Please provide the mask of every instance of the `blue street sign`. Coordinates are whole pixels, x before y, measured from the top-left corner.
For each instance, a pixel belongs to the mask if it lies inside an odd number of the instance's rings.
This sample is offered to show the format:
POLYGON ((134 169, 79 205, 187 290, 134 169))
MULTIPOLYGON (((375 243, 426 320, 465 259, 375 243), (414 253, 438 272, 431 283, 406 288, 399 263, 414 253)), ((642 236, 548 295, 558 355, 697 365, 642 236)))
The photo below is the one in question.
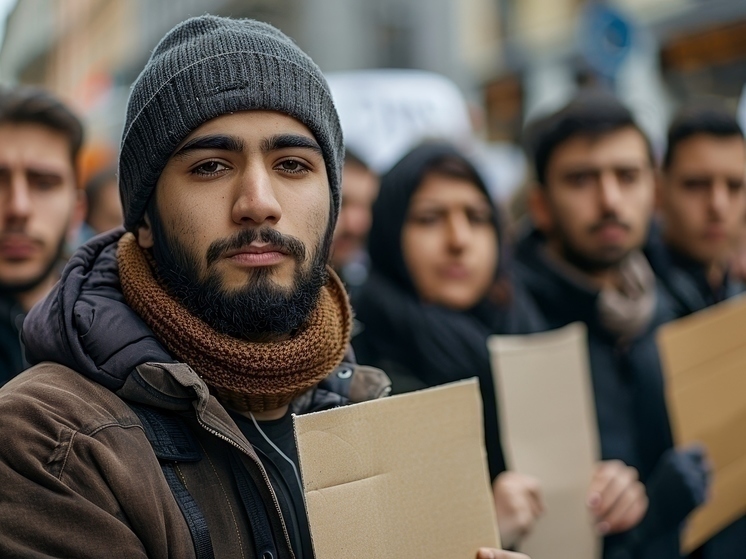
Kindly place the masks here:
POLYGON ((602 2, 592 2, 585 7, 581 17, 580 34, 580 51, 593 70, 606 77, 613 79, 632 48, 634 39, 635 31, 633 24, 621 11, 602 2))

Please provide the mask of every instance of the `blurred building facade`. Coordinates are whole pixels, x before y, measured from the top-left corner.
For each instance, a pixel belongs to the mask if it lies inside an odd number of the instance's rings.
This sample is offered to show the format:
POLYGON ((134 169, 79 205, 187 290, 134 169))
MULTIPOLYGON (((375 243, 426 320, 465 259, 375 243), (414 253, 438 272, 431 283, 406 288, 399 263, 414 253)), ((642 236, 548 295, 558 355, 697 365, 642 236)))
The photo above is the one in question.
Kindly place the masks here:
POLYGON ((613 87, 634 109, 655 139, 660 138, 671 111, 682 100, 705 94, 719 95, 735 105, 746 77, 746 2, 740 0, 471 0, 207 0, 19 0, 8 19, 0 56, 0 80, 6 83, 30 83, 46 85, 70 101, 88 118, 92 138, 117 144, 129 87, 160 37, 176 23, 192 15, 207 13, 256 18, 271 22, 293 37, 326 71, 382 67, 419 68, 439 72, 455 81, 471 101, 484 106, 484 135, 492 141, 515 141, 525 118, 560 105, 583 83, 599 81, 613 87))

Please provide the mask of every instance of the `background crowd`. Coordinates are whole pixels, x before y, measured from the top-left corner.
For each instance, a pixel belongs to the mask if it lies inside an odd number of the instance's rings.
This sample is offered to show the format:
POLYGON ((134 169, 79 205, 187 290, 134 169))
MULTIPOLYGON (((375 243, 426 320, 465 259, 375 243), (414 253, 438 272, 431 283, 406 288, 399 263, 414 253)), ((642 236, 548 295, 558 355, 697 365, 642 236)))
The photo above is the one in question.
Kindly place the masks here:
MULTIPOLYGON (((664 1, 648 28, 635 23, 636 4, 576 3, 577 26, 591 25, 568 67, 511 63, 516 43, 550 45, 564 39, 534 30, 522 38, 511 35, 510 22, 528 16, 518 3, 500 2, 495 17, 504 72, 486 87, 486 120, 463 97, 454 108, 473 120, 446 130, 418 123, 409 143, 386 165, 374 156, 378 147, 356 132, 361 126, 340 110, 348 144, 342 179, 342 207, 332 243, 332 264, 348 286, 356 318, 351 341, 358 362, 385 370, 396 394, 476 376, 483 394, 486 449, 502 540, 516 548, 544 511, 540 481, 512 470, 502 454, 495 389, 486 339, 493 334, 531 334, 581 321, 588 326, 591 375, 602 452, 593 479, 589 480, 588 504, 604 537, 604 557, 679 558, 679 534, 686 517, 706 500, 710 475, 706 451, 699 447, 674 449, 655 334, 659 326, 741 294, 746 276, 746 146, 737 103, 740 90, 730 83, 746 63, 746 48, 730 35, 738 23, 698 29, 686 23, 691 42, 660 32, 667 41, 657 50, 650 46, 654 33, 688 12, 664 1), (583 40, 613 41, 603 60, 596 60, 583 40), (705 32, 722 34, 721 51, 711 52, 696 39, 705 32), (651 51, 662 55, 669 92, 650 66, 651 51), (700 98, 701 84, 706 80, 717 95, 700 98)), ((116 126, 121 83, 91 72, 73 88, 71 78, 58 73, 71 61, 60 58, 52 71, 53 51, 64 47, 63 33, 26 66, 15 45, 22 22, 44 3, 19 1, 9 20, 0 68, 14 68, 19 81, 48 88, 7 87, 0 96, 0 385, 26 368, 20 334, 26 313, 50 291, 73 247, 123 224, 113 149, 107 136, 116 126), (77 115, 85 112, 88 131, 77 115)), ((746 558, 746 520, 741 518, 690 555, 716 559, 746 558)), ((417 26, 394 28, 385 47, 392 63, 415 63, 398 42, 417 26)), ((331 70, 349 70, 355 54, 328 53, 297 23, 299 35, 330 60, 331 70)), ((96 21, 111 5, 101 1, 97 11, 80 1, 81 20, 96 21)), ((468 92, 465 71, 455 72, 457 65, 436 68, 468 92)), ((737 13, 730 3, 722 1, 712 13, 737 13)), ((239 14, 280 18, 275 8, 262 5, 266 13, 239 14)), ((116 57, 114 45, 100 58, 116 57)), ((382 21, 393 16, 381 7, 382 21)))

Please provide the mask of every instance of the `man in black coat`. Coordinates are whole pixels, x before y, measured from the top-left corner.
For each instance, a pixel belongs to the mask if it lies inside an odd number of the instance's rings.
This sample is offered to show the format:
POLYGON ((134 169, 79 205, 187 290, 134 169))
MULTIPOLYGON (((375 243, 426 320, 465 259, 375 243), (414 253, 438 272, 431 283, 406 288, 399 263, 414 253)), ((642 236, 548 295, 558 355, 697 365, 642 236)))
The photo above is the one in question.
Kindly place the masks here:
POLYGON ((663 380, 653 334, 657 326, 670 318, 670 306, 658 286, 650 266, 641 251, 654 205, 654 166, 650 145, 628 110, 610 95, 597 92, 583 93, 558 112, 535 123, 528 131, 528 148, 534 163, 537 183, 530 196, 530 213, 536 228, 520 241, 516 251, 519 277, 532 295, 552 329, 580 320, 588 326, 591 373, 601 445, 601 460, 590 486, 588 504, 599 532, 604 535, 604 558, 679 559, 679 525, 704 498, 707 478, 701 450, 674 451, 664 399, 663 380))
MULTIPOLYGON (((710 106, 692 106, 681 111, 669 128, 668 143, 658 187, 658 207, 661 219, 660 226, 650 236, 645 251, 656 274, 669 295, 672 313, 678 318, 706 308, 744 291, 744 285, 729 273, 729 264, 742 227, 746 205, 745 171, 746 167, 746 145, 741 128, 733 115, 721 108, 710 106)), ((730 525, 692 554, 692 558, 717 559, 734 559, 746 557, 746 517, 730 525)))
POLYGON ((77 117, 59 100, 44 90, 33 88, 14 88, 0 91, 0 387, 26 368, 20 340, 20 331, 25 315, 33 305, 47 294, 59 277, 61 257, 67 240, 73 237, 82 221, 85 210, 85 196, 78 188, 76 161, 83 140, 83 127, 77 117))
POLYGON ((668 146, 663 162, 658 191, 658 203, 661 220, 660 230, 651 235, 646 250, 651 265, 671 296, 676 317, 684 316, 722 301, 743 291, 745 286, 729 274, 729 263, 740 234, 746 209, 746 190, 744 186, 746 163, 746 146, 741 128, 733 115, 721 108, 701 106, 686 108, 675 118, 668 132, 668 146))

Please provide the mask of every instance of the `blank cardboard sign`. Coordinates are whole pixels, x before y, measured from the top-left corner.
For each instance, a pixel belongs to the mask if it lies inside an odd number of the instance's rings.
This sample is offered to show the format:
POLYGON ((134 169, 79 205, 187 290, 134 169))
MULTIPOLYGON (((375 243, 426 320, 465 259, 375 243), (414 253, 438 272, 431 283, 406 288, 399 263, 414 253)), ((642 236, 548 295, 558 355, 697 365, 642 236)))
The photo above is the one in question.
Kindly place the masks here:
POLYGON ((294 417, 296 435, 310 527, 316 558, 321 559, 379 559, 383 558, 474 559, 479 547, 498 547, 499 539, 483 441, 482 407, 477 381, 469 380, 434 388, 311 414, 294 417))
POLYGON ((518 547, 533 559, 553 559, 559 556, 577 559, 598 559, 601 555, 601 541, 594 531, 586 503, 588 489, 599 454, 599 437, 590 375, 586 327, 580 323, 574 323, 558 330, 522 336, 492 336, 488 342, 492 359, 504 454, 509 468, 536 477, 540 482, 547 509, 530 534, 518 547))
POLYGON ((732 522, 746 514, 746 405, 746 297, 739 297, 667 324, 659 329, 658 341, 666 383, 666 397, 675 441, 678 446, 699 442, 704 444, 714 468, 710 501, 691 515, 682 542, 682 551, 690 552, 732 522))

